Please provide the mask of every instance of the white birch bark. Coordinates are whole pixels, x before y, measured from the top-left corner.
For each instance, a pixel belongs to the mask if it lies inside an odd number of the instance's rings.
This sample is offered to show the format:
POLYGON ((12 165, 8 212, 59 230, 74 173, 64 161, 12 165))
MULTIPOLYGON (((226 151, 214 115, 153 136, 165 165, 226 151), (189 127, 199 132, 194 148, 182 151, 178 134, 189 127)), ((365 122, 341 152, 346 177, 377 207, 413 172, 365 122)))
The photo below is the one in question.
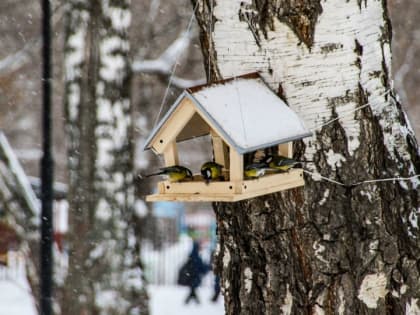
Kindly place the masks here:
POLYGON ((69 136, 70 196, 71 237, 70 268, 66 286, 63 295, 63 314, 147 314, 147 300, 139 256, 139 247, 132 223, 133 210, 135 199, 133 180, 133 160, 131 128, 130 77, 128 30, 131 20, 130 1, 80 1, 73 1, 69 8, 68 34, 66 44, 66 88, 67 128, 69 136))

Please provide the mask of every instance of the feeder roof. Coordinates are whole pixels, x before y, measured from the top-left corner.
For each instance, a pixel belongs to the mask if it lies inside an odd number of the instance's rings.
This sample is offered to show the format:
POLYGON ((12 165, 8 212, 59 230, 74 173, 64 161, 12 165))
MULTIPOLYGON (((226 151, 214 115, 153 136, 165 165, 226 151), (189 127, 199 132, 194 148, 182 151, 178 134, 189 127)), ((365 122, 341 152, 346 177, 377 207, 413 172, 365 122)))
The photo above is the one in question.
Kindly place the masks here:
MULTIPOLYGON (((257 73, 254 73, 206 85, 199 86, 188 89, 182 94, 152 132, 145 145, 145 149, 150 148, 153 139, 185 97, 189 98, 196 107, 198 116, 202 116, 213 126, 210 126, 227 141, 228 145, 232 146, 241 154, 267 147, 300 139, 311 135, 298 115, 289 107, 268 87, 257 73)), ((178 142, 196 136, 201 136, 208 133, 210 129, 196 127, 188 132, 181 132, 181 137, 177 137, 178 142), (195 130, 195 134, 190 133, 195 130)), ((205 121, 196 116, 190 122, 197 126, 205 121)))

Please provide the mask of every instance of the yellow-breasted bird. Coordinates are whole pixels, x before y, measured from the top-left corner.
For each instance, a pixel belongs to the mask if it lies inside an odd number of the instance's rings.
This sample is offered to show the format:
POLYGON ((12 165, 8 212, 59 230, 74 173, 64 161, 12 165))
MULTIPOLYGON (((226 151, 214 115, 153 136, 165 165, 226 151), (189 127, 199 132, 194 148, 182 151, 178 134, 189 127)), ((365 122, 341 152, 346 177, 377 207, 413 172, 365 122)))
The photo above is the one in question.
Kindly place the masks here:
POLYGON ((267 168, 267 164, 263 163, 252 163, 254 164, 250 164, 245 167, 244 174, 246 178, 258 178, 265 175, 265 173, 268 167, 267 168))
POLYGON ((292 168, 297 164, 301 162, 297 161, 296 161, 290 158, 279 155, 267 155, 262 161, 263 164, 264 162, 269 169, 277 170, 285 172, 292 168))
POLYGON ((218 179, 216 180, 223 180, 222 171, 223 166, 215 162, 205 162, 201 167, 201 173, 207 184, 210 180, 218 179))
POLYGON ((188 178, 191 179, 193 178, 192 172, 187 168, 183 166, 176 165, 167 167, 160 168, 159 172, 147 175, 145 176, 148 177, 159 175, 166 175, 171 182, 175 182, 183 180, 188 178))

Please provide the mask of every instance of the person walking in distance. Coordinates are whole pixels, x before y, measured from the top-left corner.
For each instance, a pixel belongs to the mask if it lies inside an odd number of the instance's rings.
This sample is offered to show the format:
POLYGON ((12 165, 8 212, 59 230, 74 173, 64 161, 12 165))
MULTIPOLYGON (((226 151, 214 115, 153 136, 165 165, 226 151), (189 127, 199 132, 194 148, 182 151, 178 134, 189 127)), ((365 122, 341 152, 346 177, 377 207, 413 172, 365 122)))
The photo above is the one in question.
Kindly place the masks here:
POLYGON ((193 242, 192 250, 188 258, 189 262, 189 270, 187 271, 188 275, 188 285, 190 292, 185 301, 185 304, 188 304, 191 300, 195 300, 198 305, 200 302, 199 298, 198 298, 196 290, 201 284, 202 277, 210 270, 210 266, 203 262, 203 261, 199 254, 200 246, 198 240, 193 242))

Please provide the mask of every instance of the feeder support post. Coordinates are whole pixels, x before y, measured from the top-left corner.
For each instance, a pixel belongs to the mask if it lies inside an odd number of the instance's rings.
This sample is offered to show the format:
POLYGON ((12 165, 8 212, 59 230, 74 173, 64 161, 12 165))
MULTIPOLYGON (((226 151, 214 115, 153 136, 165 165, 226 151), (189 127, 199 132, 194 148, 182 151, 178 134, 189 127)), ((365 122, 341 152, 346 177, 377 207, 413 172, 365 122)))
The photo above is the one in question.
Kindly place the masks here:
POLYGON ((239 193, 241 191, 236 191, 240 189, 240 187, 239 182, 243 181, 244 164, 243 155, 238 153, 236 150, 231 147, 230 148, 230 172, 229 176, 231 182, 236 182, 234 183, 238 185, 235 185, 235 193, 239 193))
POLYGON ((288 157, 289 158, 293 158, 293 142, 286 142, 288 143, 283 143, 278 145, 278 154, 282 156, 288 157))
POLYGON ((179 160, 176 143, 177 142, 173 141, 172 142, 168 144, 166 148, 165 147, 164 156, 165 166, 169 167, 170 166, 177 165, 179 164, 179 160))

